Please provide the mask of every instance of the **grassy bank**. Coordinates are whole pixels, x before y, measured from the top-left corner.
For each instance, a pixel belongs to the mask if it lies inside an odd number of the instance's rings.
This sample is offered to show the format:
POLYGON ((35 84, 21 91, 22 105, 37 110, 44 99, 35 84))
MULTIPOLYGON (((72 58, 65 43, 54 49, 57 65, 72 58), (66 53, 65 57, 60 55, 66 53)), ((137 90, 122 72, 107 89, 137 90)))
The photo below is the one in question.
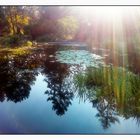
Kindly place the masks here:
POLYGON ((0 48, 0 57, 1 59, 12 58, 14 57, 26 55, 31 53, 33 49, 37 47, 37 45, 34 45, 32 42, 28 41, 26 43, 22 44, 19 46, 12 47, 10 46, 3 47, 2 45, 0 48))

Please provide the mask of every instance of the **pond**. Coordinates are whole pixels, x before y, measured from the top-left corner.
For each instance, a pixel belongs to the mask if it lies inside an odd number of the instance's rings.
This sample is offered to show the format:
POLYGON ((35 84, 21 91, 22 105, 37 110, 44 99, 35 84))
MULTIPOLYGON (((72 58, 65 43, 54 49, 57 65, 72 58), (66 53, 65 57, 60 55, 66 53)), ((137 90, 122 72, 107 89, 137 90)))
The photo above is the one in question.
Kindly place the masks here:
POLYGON ((140 84, 139 69, 135 64, 135 63, 139 64, 135 54, 135 61, 132 59, 130 64, 121 61, 122 57, 120 55, 117 65, 109 51, 106 51, 106 54, 103 54, 101 49, 91 51, 75 46, 61 46, 51 45, 49 46, 44 46, 44 49, 38 49, 29 54, 17 57, 10 57, 6 56, 0 58, 0 117, 1 115, 0 124, 0 133, 5 134, 13 134, 17 133, 22 134, 140 134, 140 84))

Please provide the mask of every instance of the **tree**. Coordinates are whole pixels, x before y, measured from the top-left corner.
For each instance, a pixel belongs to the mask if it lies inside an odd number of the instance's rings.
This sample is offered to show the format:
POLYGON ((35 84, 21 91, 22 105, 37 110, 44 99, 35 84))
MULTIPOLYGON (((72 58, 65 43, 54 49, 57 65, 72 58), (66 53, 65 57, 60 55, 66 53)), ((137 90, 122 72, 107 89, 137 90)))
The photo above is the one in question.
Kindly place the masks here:
POLYGON ((7 27, 8 23, 6 19, 5 13, 6 11, 5 12, 5 8, 6 7, 2 6, 0 8, 0 34, 1 36, 8 33, 8 28, 7 27))
POLYGON ((68 9, 70 8, 60 7, 41 7, 37 9, 36 12, 38 16, 37 20, 36 20, 31 28, 31 34, 33 37, 33 39, 40 39, 47 41, 63 40, 75 38, 74 37, 77 31, 78 27, 78 22, 76 18, 68 12, 68 9))
POLYGON ((78 28, 78 21, 72 16, 67 16, 63 17, 57 20, 58 32, 58 36, 62 38, 63 39, 69 39, 67 40, 72 39, 75 37, 76 32, 78 28))
POLYGON ((5 13, 6 21, 7 21, 9 29, 9 33, 10 35, 14 35, 18 34, 19 35, 24 34, 24 27, 29 24, 29 19, 30 19, 26 12, 26 10, 24 10, 25 8, 24 6, 20 7, 10 6, 12 7, 5 7, 5 11, 4 9, 5 13))

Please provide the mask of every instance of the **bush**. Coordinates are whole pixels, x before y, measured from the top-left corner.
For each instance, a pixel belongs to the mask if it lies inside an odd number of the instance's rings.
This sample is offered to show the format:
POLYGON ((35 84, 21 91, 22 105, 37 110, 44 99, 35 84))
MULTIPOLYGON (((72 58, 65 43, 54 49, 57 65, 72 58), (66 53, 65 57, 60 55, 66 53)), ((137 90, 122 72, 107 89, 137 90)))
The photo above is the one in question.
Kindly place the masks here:
POLYGON ((32 42, 28 41, 27 42, 27 38, 23 36, 19 35, 11 35, 13 36, 9 35, 11 36, 5 36, 0 38, 0 45, 4 47, 6 46, 7 47, 16 47, 20 45, 20 46, 23 45, 28 46, 32 46, 32 42))
POLYGON ((34 44, 30 41, 28 41, 25 43, 26 44, 24 45, 29 47, 33 45, 34 44))
POLYGON ((20 37, 17 35, 12 35, 14 36, 1 37, 0 40, 0 44, 3 45, 9 45, 7 46, 18 45, 20 42, 20 37))

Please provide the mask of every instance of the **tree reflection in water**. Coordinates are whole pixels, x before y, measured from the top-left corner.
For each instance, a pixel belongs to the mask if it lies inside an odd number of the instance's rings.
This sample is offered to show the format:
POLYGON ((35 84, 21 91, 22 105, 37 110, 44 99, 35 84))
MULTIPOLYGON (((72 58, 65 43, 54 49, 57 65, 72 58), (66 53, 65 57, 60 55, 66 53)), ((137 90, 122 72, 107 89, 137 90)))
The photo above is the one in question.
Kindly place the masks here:
MULTIPOLYGON (((1 77, 0 84, 0 101, 3 102, 6 98, 8 102, 9 101, 12 101, 16 103, 19 102, 23 101, 23 100, 28 98, 30 93, 31 87, 36 79, 35 77, 39 74, 38 73, 37 69, 42 66, 44 58, 44 54, 42 51, 41 54, 38 52, 37 52, 32 53, 32 54, 19 57, 9 58, 8 57, 4 59, 5 58, 1 58, 0 65, 0 79, 1 77)), ((45 59, 46 61, 46 56, 45 59)))
POLYGON ((97 112, 96 117, 98 117, 101 122, 102 125, 104 129, 106 129, 110 127, 111 125, 112 124, 116 122, 120 123, 119 122, 119 120, 117 116, 118 115, 116 111, 115 104, 115 103, 111 101, 112 102, 108 102, 103 98, 99 99, 96 99, 91 101, 93 105, 94 108, 95 106, 98 111, 98 114, 97 112))
POLYGON ((46 76, 45 80, 47 83, 47 89, 45 93, 47 96, 47 101, 52 102, 52 109, 60 116, 64 115, 68 108, 72 103, 74 96, 78 91, 79 98, 82 100, 88 99, 91 104, 96 108, 98 112, 96 117, 98 117, 104 129, 108 128, 114 123, 119 123, 118 116, 122 116, 126 119, 133 118, 137 120, 137 124, 140 124, 140 76, 133 73, 125 69, 111 66, 112 67, 90 68, 84 68, 84 71, 79 70, 77 66, 69 65, 65 64, 61 64, 55 60, 54 55, 57 49, 53 49, 49 48, 49 50, 41 50, 35 51, 31 54, 25 56, 12 58, 9 59, 7 58, 0 61, 0 97, 0 101, 3 102, 4 100, 11 101, 16 102, 14 103, 20 102, 28 98, 30 93, 31 87, 34 83, 39 72, 46 76), (74 67, 74 70, 70 68, 74 67))
POLYGON ((6 98, 11 101, 16 102, 14 103, 19 102, 27 98, 28 98, 31 89, 30 85, 32 85, 35 78, 36 72, 32 71, 26 70, 17 69, 12 63, 10 60, 10 64, 7 60, 7 62, 1 63, 0 74, 1 79, 0 82, 0 97, 1 101, 4 101, 5 99, 6 98))
POLYGON ((44 64, 46 65, 44 71, 47 77, 45 80, 48 84, 48 89, 45 93, 49 96, 48 97, 47 101, 51 101, 53 105, 52 109, 56 111, 56 114, 60 116, 65 114, 69 106, 70 105, 74 95, 73 92, 70 87, 71 86, 71 82, 67 78, 68 73, 69 73, 67 65, 63 64, 60 65, 58 62, 52 63, 48 61, 44 64))
POLYGON ((56 46, 50 48, 44 49, 39 49, 36 51, 34 51, 30 54, 24 55, 24 56, 9 58, 7 55, 6 59, 3 57, 1 57, 0 66, 1 64, 0 71, 0 78, 1 76, 0 85, 0 101, 3 102, 6 98, 8 102, 9 101, 12 101, 16 103, 28 98, 30 93, 31 87, 31 85, 33 85, 37 75, 38 75, 38 72, 42 72, 41 73, 46 75, 46 79, 45 80, 48 84, 48 88, 49 86, 50 90, 45 92, 48 96, 48 101, 52 101, 54 111, 55 110, 56 110, 56 114, 59 115, 63 115, 71 103, 71 101, 73 98, 73 93, 69 87, 70 87, 70 80, 66 78, 69 72, 68 67, 67 65, 61 64, 55 61, 54 57, 55 53, 59 48, 60 47, 56 46))
POLYGON ((83 74, 84 73, 79 73, 75 78, 75 83, 79 90, 79 98, 84 97, 88 99, 98 111, 98 112, 96 116, 98 117, 102 124, 103 128, 109 128, 111 125, 111 123, 119 122, 118 116, 122 116, 126 119, 133 118, 137 120, 137 124, 139 124, 140 116, 140 76, 133 73, 123 68, 109 66, 107 67, 102 67, 98 69, 88 68, 86 72, 83 74))

